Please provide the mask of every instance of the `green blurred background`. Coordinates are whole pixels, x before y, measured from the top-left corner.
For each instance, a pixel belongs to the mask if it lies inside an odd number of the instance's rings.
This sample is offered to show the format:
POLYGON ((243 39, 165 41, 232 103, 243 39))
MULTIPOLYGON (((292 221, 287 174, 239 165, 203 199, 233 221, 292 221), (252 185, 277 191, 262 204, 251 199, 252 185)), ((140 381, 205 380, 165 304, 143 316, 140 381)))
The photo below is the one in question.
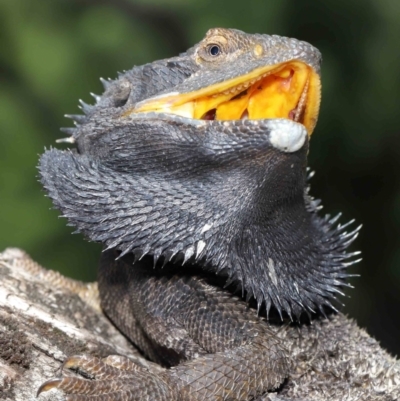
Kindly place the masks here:
POLYGON ((98 77, 115 77, 117 72, 157 59, 173 56, 202 39, 207 29, 218 26, 237 28, 248 32, 271 33, 296 37, 310 42, 319 48, 323 55, 323 93, 320 120, 311 142, 310 165, 317 173, 312 182, 312 195, 323 199, 325 213, 343 212, 343 222, 353 218, 364 226, 354 249, 362 249, 364 261, 351 270, 362 277, 352 280, 356 290, 348 290, 345 312, 352 316, 394 354, 400 355, 400 132, 398 120, 400 103, 400 0, 394 0, 239 0, 224 1, 208 0, 0 0, 0 249, 15 245, 24 249, 43 265, 81 279, 94 280, 100 245, 87 243, 80 235, 71 235, 72 231, 51 207, 38 182, 36 168, 38 155, 62 136, 58 127, 72 124, 62 115, 79 112, 76 104, 79 98, 92 103, 89 92, 101 93, 102 88, 98 77))

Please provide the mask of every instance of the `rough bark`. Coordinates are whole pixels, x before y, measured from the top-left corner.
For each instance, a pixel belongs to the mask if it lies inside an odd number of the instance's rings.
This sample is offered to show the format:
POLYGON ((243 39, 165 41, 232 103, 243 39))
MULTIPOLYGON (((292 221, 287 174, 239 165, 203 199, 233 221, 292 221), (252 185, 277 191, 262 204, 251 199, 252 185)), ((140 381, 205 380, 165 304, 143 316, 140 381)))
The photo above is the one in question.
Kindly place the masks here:
MULTIPOLYGON (((43 269, 21 250, 10 248, 0 254, 0 399, 19 401, 36 400, 36 393, 40 385, 45 381, 56 376, 64 359, 68 356, 79 354, 91 354, 103 357, 112 354, 128 355, 135 360, 141 359, 142 365, 147 363, 129 343, 111 324, 101 312, 97 297, 97 287, 95 283, 85 284, 65 278, 56 272, 43 269)), ((52 390, 39 396, 41 400, 64 400, 62 393, 52 390)))
MULTIPOLYGON (((112 354, 122 354, 130 357, 138 364, 145 367, 150 365, 110 323, 100 310, 96 284, 85 284, 65 278, 58 273, 43 269, 20 250, 10 248, 0 254, 0 399, 19 401, 35 400, 38 387, 45 381, 56 376, 64 359, 68 356, 79 354, 90 354, 102 357, 112 354)), ((343 342, 317 339, 314 351, 310 346, 316 330, 309 329, 310 337, 300 340, 298 335, 293 336, 293 357, 297 362, 297 370, 285 384, 280 394, 270 394, 264 399, 275 400, 322 400, 326 399, 357 400, 397 400, 400 396, 400 361, 393 358, 374 340, 347 318, 339 316, 323 324, 332 332, 331 339, 346 337, 343 342)), ((64 400, 63 393, 53 390, 40 395, 40 400, 64 400)), ((307 336, 308 329, 301 329, 302 337, 307 336)), ((287 335, 287 340, 291 342, 291 336, 287 335)))

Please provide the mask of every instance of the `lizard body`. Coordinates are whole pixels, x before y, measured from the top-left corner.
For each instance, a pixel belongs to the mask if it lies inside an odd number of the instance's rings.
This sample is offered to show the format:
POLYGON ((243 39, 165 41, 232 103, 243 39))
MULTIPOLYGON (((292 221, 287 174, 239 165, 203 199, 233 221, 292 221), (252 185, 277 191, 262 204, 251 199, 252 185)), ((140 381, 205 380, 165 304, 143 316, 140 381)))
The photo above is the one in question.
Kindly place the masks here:
POLYGON ((68 393, 71 400, 152 399, 198 400, 207 398, 241 400, 254 399, 281 385, 293 367, 283 340, 247 306, 253 299, 259 311, 274 312, 300 320, 302 313, 327 312, 347 278, 348 254, 346 249, 358 232, 347 233, 332 219, 319 217, 317 203, 308 195, 306 164, 308 141, 316 123, 320 99, 320 53, 309 44, 293 39, 264 35, 251 35, 235 30, 215 29, 209 31, 203 41, 179 56, 134 68, 106 85, 105 91, 94 106, 83 105, 84 116, 74 116, 78 127, 68 130, 77 149, 71 151, 49 150, 41 157, 40 170, 42 182, 56 206, 68 220, 90 239, 104 243, 107 249, 102 258, 99 274, 99 287, 103 310, 149 359, 171 368, 158 376, 134 369, 137 380, 120 372, 120 363, 97 361, 91 365, 74 357, 66 366, 80 366, 95 374, 100 369, 112 370, 109 376, 119 380, 86 382, 66 377, 43 384, 40 392, 56 386, 68 393), (242 292, 235 294, 235 285, 242 292))

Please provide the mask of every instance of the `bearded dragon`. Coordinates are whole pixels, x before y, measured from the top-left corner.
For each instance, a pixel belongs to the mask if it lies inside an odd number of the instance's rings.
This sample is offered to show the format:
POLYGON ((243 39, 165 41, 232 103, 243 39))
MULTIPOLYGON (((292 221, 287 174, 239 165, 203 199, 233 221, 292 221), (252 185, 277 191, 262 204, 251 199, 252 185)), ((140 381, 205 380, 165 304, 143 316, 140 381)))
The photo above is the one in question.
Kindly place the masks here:
POLYGON ((57 387, 65 392, 69 400, 248 400, 266 396, 267 392, 281 388, 298 367, 292 346, 305 326, 303 317, 308 316, 323 331, 325 315, 335 313, 337 296, 347 284, 348 269, 356 254, 345 251, 357 236, 358 228, 349 233, 333 218, 320 216, 318 202, 308 194, 307 157, 310 137, 316 125, 321 97, 320 52, 308 43, 284 37, 243 33, 236 30, 216 28, 208 31, 203 40, 179 56, 136 67, 111 81, 104 81, 105 90, 93 106, 82 103, 83 115, 71 116, 77 126, 66 130, 69 136, 66 141, 75 145, 69 150, 49 149, 40 158, 41 181, 54 204, 68 221, 90 240, 104 244, 98 278, 102 309, 115 324, 146 356, 161 367, 152 371, 141 368, 122 356, 102 360, 89 356, 72 356, 63 365, 87 371, 95 380, 65 376, 43 383, 38 393, 57 387))

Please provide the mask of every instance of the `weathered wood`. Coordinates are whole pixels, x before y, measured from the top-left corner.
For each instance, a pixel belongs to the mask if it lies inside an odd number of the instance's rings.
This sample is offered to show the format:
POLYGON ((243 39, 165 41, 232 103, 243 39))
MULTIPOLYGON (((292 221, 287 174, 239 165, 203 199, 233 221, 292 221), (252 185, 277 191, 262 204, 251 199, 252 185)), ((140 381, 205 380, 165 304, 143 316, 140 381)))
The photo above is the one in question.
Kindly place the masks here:
MULTIPOLYGON (((66 278, 55 272, 43 269, 21 250, 10 248, 0 254, 0 399, 19 401, 35 400, 38 387, 45 381, 58 375, 63 360, 68 356, 85 353, 101 357, 113 354, 127 355, 143 367, 150 365, 110 323, 100 310, 96 283, 86 284, 66 278)), ((284 336, 297 364, 297 370, 284 386, 285 390, 278 394, 270 394, 263 399, 279 401, 298 400, 371 400, 392 401, 400 399, 400 361, 392 357, 380 347, 378 343, 350 320, 340 315, 335 318, 322 323, 318 327, 304 328, 292 336, 288 330, 284 336), (327 339, 326 332, 332 334, 327 339)), ((39 396, 39 400, 64 401, 63 393, 52 390, 39 396)))
MULTIPOLYGON (((10 248, 0 254, 0 399, 19 401, 36 400, 36 393, 40 385, 45 381, 56 376, 64 359, 68 356, 85 353, 93 354, 102 357, 112 354, 121 354, 128 355, 136 360, 141 359, 143 363, 147 363, 119 332, 111 324, 101 312, 97 298, 97 287, 95 283, 85 284, 65 278, 58 273, 43 269, 21 250, 10 248)), ((41 401, 48 400, 58 401, 64 399, 63 394, 53 390, 39 396, 41 401)))

